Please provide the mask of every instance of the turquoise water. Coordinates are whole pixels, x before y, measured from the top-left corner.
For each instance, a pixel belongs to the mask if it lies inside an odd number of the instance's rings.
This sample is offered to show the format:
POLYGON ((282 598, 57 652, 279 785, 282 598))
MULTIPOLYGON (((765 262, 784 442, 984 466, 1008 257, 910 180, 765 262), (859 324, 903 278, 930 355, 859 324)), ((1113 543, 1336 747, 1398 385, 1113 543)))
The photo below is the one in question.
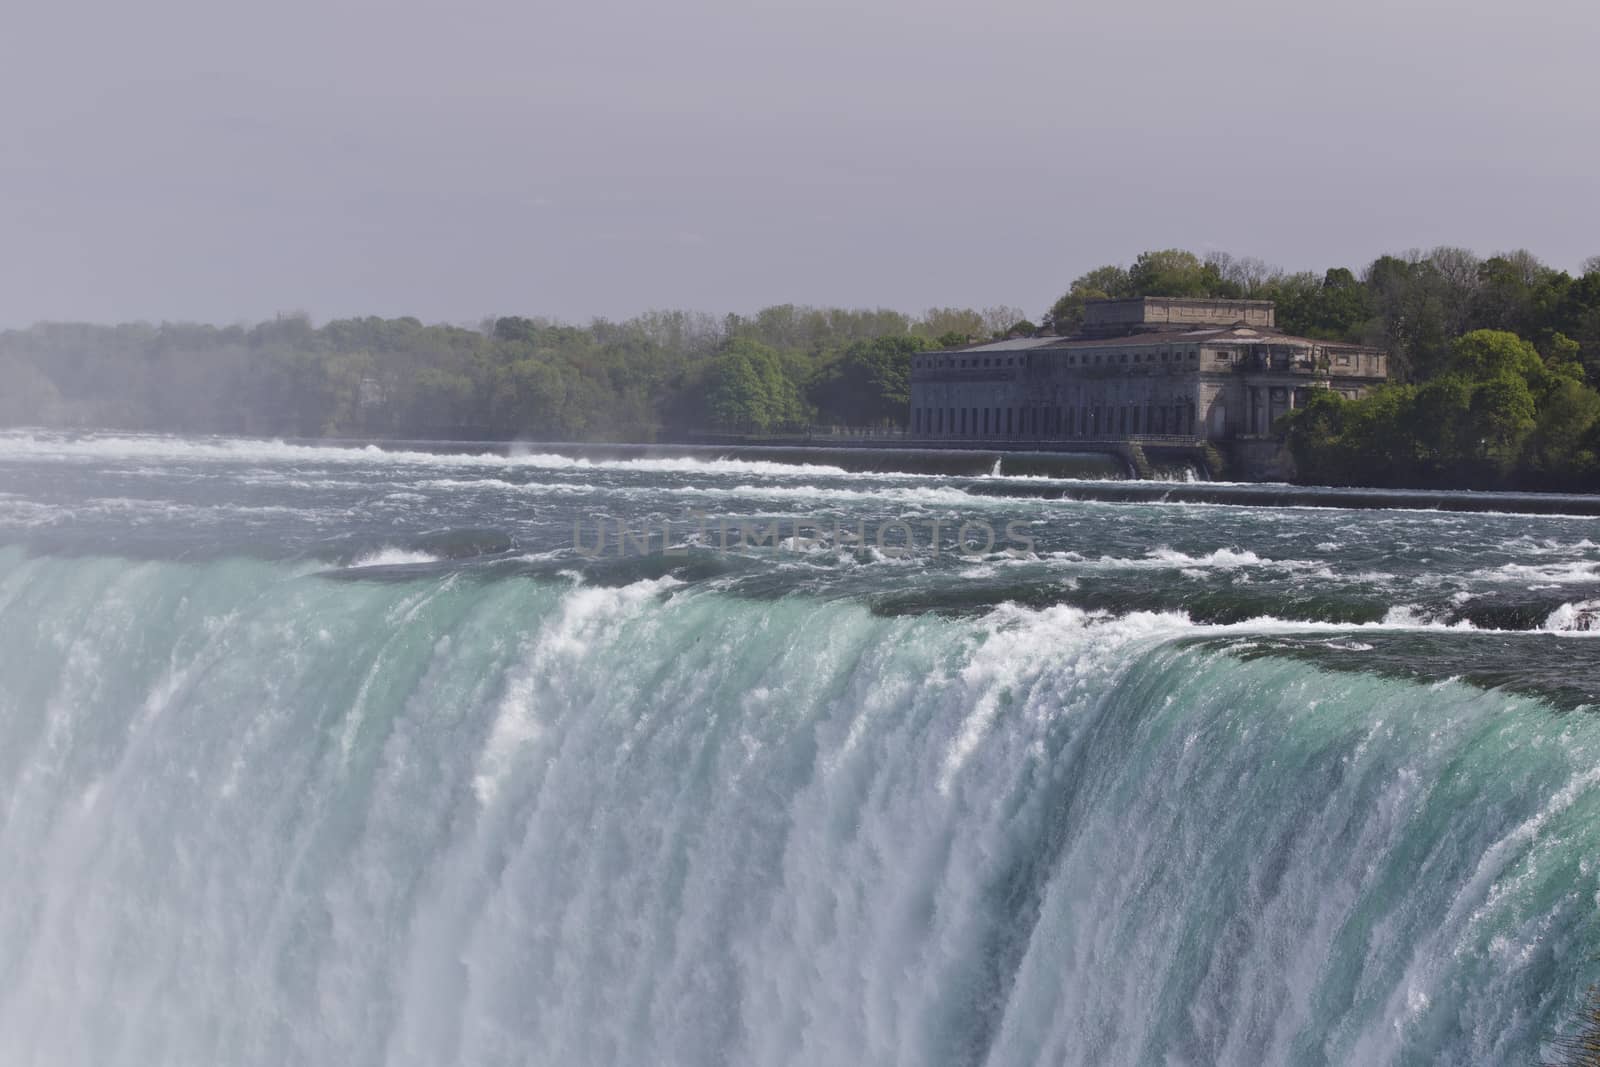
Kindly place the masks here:
POLYGON ((0 1038, 4 1064, 1439 1064, 1536 1062, 1600 971, 1600 719, 1593 709, 1595 635, 1581 627, 1599 566, 1589 519, 1053 502, 993 495, 968 503, 962 479, 701 465, 562 468, 555 459, 463 460, 162 439, 13 438, 0 441, 0 1038), (673 497, 724 498, 719 516, 764 515, 805 486, 807 507, 858 521, 984 515, 1050 529, 1031 553, 902 558, 838 543, 799 552, 692 545, 683 556, 588 560, 560 540, 596 513, 641 524, 673 497))

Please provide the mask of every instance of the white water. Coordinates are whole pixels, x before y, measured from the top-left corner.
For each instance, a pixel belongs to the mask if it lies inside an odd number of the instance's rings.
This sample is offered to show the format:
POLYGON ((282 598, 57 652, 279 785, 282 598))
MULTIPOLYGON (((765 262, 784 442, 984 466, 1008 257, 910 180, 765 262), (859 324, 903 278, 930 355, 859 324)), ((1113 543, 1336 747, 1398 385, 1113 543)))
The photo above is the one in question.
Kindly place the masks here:
POLYGON ((1550 614, 1544 622, 1544 629, 1557 632, 1576 631, 1581 632, 1600 631, 1600 600, 1590 600, 1564 603, 1550 614))
POLYGON ((374 465, 439 468, 523 468, 566 471, 596 470, 686 474, 703 473, 789 478, 811 478, 847 475, 859 479, 919 477, 912 474, 851 473, 834 465, 719 458, 674 457, 586 458, 546 452, 513 450, 509 455, 496 452, 423 451, 375 446, 290 444, 280 440, 227 438, 202 439, 162 435, 104 434, 70 437, 55 433, 32 434, 14 431, 0 434, 0 454, 8 459, 94 462, 108 459, 213 464, 257 463, 266 465, 304 463, 369 466, 374 465))
POLYGON ((1209 632, 1166 614, 1096 621, 1073 609, 1001 609, 985 619, 877 618, 850 601, 742 601, 661 579, 609 589, 518 580, 336 581, 264 563, 35 559, 0 552, 0 1062, 8 1064, 998 1064, 1529 1063, 1595 972, 1600 891, 1600 722, 1456 683, 1424 686, 1184 643, 1209 632))

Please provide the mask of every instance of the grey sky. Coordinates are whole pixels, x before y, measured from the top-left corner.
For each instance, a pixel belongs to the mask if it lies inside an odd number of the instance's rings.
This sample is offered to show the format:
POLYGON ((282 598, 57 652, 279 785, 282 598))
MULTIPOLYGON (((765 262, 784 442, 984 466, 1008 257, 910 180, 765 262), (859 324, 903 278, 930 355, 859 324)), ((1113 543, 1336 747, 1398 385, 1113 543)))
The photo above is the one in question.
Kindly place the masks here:
POLYGON ((657 306, 740 311, 782 301, 901 308, 1012 303, 1037 316, 1077 273, 1154 246, 1228 250, 1296 269, 1363 265, 1380 252, 1452 242, 1488 252, 1521 245, 1569 270, 1600 250, 1600 10, 1590 0, 1337 2, 954 3, 950 0, 587 2, 281 0, 244 5, 214 0, 9 0, 0 17, 0 325, 50 318, 243 320, 299 308, 319 317, 374 313, 468 322, 493 313, 620 317, 657 306))

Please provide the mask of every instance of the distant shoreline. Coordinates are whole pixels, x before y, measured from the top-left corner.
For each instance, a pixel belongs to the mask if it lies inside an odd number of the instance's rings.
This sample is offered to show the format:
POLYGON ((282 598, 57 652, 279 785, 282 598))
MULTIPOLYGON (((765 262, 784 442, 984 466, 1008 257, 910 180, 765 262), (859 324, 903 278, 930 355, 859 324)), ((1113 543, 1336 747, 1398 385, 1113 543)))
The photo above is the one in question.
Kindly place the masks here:
MULTIPOLYGON (((964 488, 975 495, 1115 503, 1169 503, 1255 507, 1315 507, 1360 510, 1421 510, 1582 517, 1600 517, 1600 495, 1446 489, 1384 489, 1301 485, 1279 482, 1140 480, 1128 478, 1121 462, 1108 454, 1058 449, 937 448, 902 445, 730 443, 725 444, 373 438, 369 437, 229 437, 225 440, 273 440, 296 446, 446 453, 496 453, 509 457, 547 453, 601 462, 670 458, 705 460, 727 459, 831 467, 857 473, 908 473, 971 479, 964 488)), ((75 436, 151 436, 114 430, 74 431, 18 427, 0 433, 34 432, 75 436)))

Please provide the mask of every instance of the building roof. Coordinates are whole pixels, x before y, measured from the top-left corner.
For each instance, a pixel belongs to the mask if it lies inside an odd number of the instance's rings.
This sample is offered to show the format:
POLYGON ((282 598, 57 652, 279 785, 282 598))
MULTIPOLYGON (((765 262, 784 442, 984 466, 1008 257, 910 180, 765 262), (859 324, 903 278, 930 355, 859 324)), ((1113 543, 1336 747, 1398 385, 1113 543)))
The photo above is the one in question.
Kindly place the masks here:
POLYGON ((1275 307, 1275 301, 1268 299, 1257 299, 1193 296, 1138 296, 1134 297, 1115 297, 1089 298, 1085 300, 1085 306, 1119 304, 1139 304, 1169 306, 1216 306, 1220 305, 1259 308, 1275 307))
POLYGON ((1152 332, 1107 338, 1058 338, 1055 347, 1070 349, 1108 347, 1145 347, 1184 343, 1224 343, 1232 345, 1268 344, 1317 346, 1359 349, 1364 346, 1343 342, 1327 341, 1296 336, 1269 329, 1246 326, 1204 327, 1194 329, 1152 332))
POLYGON ((1380 349, 1347 342, 1330 341, 1294 336, 1271 329, 1237 325, 1225 327, 1204 326, 1192 329, 1179 329, 1100 338, 1035 337, 1015 339, 941 351, 962 354, 1041 349, 1073 350, 1118 347, 1146 347, 1188 343, 1225 343, 1231 345, 1275 344, 1282 345, 1317 346, 1374 352, 1380 349))
POLYGON ((967 353, 979 353, 1003 351, 1014 351, 1045 347, 1063 340, 1062 337, 1041 337, 1013 338, 1000 341, 960 347, 955 349, 941 350, 967 353))

